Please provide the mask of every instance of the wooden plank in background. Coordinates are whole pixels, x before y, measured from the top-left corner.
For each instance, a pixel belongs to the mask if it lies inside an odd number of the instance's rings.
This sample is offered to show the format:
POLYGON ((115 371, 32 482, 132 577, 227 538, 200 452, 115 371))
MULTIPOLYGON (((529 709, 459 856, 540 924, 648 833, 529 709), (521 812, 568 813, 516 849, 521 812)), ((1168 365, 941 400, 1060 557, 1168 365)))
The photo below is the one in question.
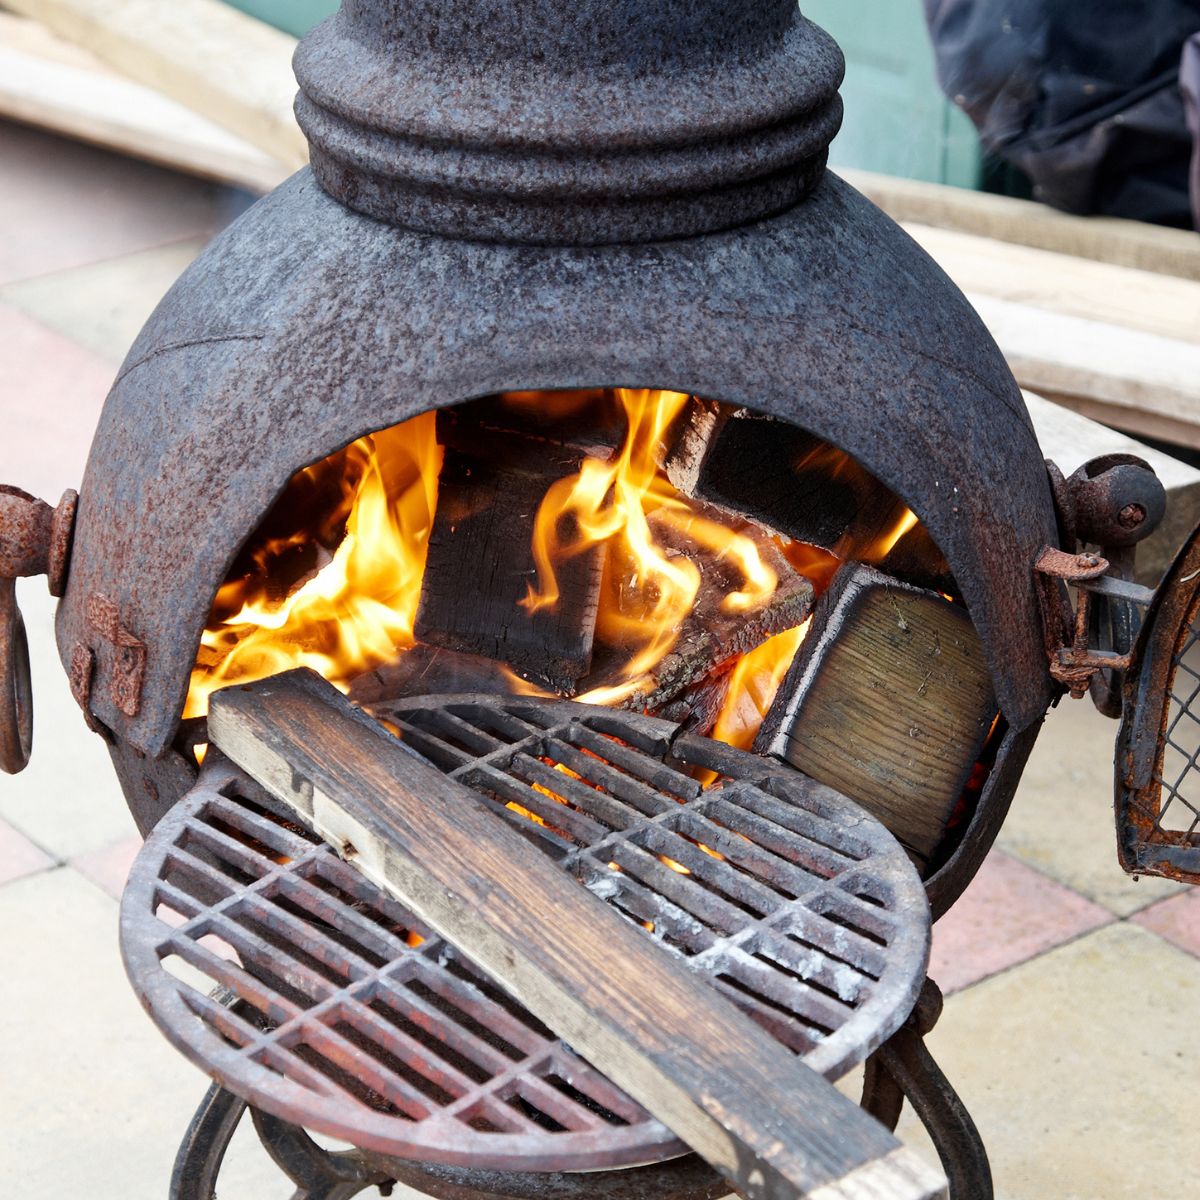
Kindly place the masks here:
POLYGON ((1195 233, 1108 217, 1081 217, 1062 213, 1039 203, 942 185, 902 179, 860 170, 840 169, 836 172, 898 222, 914 222, 1113 264, 1200 281, 1200 238, 1195 233))
POLYGON ((1009 243, 907 221, 903 228, 929 253, 964 292, 982 294, 1010 302, 1141 331, 1184 342, 1200 344, 1200 283, 1193 281, 1009 243))
POLYGON ((114 73, 82 47, 64 41, 37 22, 0 11, 0 115, 165 166, 261 192, 270 190, 290 174, 289 169, 247 142, 161 94, 114 73))
POLYGON ((1085 319, 969 292, 969 298, 996 339, 1020 385, 1088 416, 1132 433, 1194 447, 1200 444, 1200 345, 1125 327, 1085 319))
POLYGON ((301 671, 213 695, 208 732, 224 753, 299 814, 366 874, 475 961, 532 1012, 714 1165, 749 1200, 810 1196, 815 1200, 904 1200, 945 1195, 945 1182, 855 1104, 771 1040, 749 1017, 529 845, 467 789, 427 766, 315 675, 301 671))
POLYGON ((127 77, 169 97, 257 147, 292 171, 307 163, 307 145, 291 110, 297 88, 290 64, 297 40, 216 0, 4 0, 8 8, 39 21, 65 40, 84 46, 99 59, 127 77))

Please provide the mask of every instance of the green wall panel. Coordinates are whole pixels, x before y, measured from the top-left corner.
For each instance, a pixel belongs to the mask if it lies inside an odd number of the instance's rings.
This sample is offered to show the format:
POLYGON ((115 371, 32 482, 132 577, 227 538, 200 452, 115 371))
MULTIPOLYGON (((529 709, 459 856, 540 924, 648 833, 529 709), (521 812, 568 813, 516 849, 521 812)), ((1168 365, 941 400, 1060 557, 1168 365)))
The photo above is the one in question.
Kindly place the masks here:
POLYGON ((302 35, 314 24, 337 10, 339 6, 338 0, 227 0, 232 6, 297 36, 302 35))
POLYGON ((847 60, 847 76, 842 91, 846 109, 845 124, 831 151, 832 164, 867 169, 910 178, 974 187, 979 181, 980 152, 974 129, 968 118, 944 98, 938 86, 921 0, 800 0, 804 14, 831 33, 841 45, 847 60))

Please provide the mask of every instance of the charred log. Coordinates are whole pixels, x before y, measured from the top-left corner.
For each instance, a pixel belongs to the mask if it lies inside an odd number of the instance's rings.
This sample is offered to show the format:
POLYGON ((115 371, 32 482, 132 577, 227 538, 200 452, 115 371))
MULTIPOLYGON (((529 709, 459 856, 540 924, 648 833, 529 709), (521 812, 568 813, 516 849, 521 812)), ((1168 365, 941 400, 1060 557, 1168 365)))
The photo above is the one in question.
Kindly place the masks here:
MULTIPOLYGON (((747 611, 729 606, 727 597, 744 589, 746 581, 735 561, 691 535, 685 522, 656 511, 648 518, 654 540, 670 557, 689 559, 699 571, 700 587, 690 612, 682 623, 672 649, 650 670, 646 688, 625 702, 625 707, 656 713, 710 676, 715 686, 717 675, 738 657, 774 635, 802 624, 812 612, 815 595, 813 584, 794 569, 765 534, 752 523, 718 510, 696 506, 695 517, 718 524, 753 541, 763 563, 773 571, 778 581, 773 594, 760 607, 747 611)), ((613 686, 621 680, 620 646, 597 647, 598 668, 580 689, 613 686)), ((625 608, 627 615, 636 616, 618 587, 618 608, 625 608)), ((713 703, 713 686, 703 689, 706 705, 713 703)))
POLYGON ((791 423, 713 402, 692 400, 666 466, 669 479, 684 494, 733 511, 791 539, 830 549, 837 547, 843 558, 854 557, 870 546, 904 511, 900 501, 846 454, 791 423))
POLYGON ((565 696, 574 693, 576 681, 590 669, 603 564, 602 550, 597 546, 570 557, 556 567, 560 596, 555 606, 530 612, 523 604, 538 578, 531 543, 535 518, 550 485, 578 465, 578 457, 550 457, 517 439, 498 439, 492 456, 476 456, 448 447, 439 481, 439 495, 414 631, 420 642, 509 664, 522 675, 565 696))

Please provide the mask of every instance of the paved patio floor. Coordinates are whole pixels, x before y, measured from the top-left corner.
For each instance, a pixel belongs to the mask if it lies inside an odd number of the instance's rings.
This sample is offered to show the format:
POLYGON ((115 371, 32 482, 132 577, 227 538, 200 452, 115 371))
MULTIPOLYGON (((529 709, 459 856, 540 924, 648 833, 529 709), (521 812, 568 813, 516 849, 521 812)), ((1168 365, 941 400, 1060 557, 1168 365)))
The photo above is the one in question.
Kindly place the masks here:
MULTIPOLYGON (((1116 867, 1111 815, 1113 725, 1079 702, 1052 712, 999 844, 967 895, 935 932, 933 976, 951 997, 929 1044, 976 1119, 989 1148, 1001 1200, 1153 1200, 1196 1196, 1200 1183, 1200 895, 1158 881, 1131 882, 1116 867)), ((33 763, 22 776, 0 779, 0 954, 7 967, 0 1013, 3 1194, 30 1200, 137 1200, 165 1197, 174 1151, 207 1081, 168 1046, 141 1011, 123 976, 117 945, 117 897, 138 842, 101 742, 86 731, 53 650, 51 601, 38 579, 18 586, 31 641, 37 714, 33 763)), ((247 201, 221 189, 14 126, 0 128, 0 479, 51 499, 80 481, 92 431, 115 368, 156 301, 196 253, 247 201)), ((284 1200, 289 1194, 248 1138, 236 1148, 220 1200, 284 1200)), ((906 1116, 901 1134, 928 1150, 921 1128, 906 1116)))

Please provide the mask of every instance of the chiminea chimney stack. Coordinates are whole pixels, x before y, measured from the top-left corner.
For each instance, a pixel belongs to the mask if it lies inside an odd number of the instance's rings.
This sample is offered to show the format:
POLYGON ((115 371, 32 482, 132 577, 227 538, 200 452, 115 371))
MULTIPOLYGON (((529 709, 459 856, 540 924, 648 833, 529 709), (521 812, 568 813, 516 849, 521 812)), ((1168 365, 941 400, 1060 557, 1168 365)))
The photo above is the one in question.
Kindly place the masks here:
POLYGON ((823 177, 828 145, 840 126, 843 56, 831 38, 804 18, 793 0, 578 0, 567 7, 556 0, 348 0, 338 14, 306 36, 297 53, 298 118, 310 142, 313 170, 322 187, 342 203, 367 215, 412 229, 455 237, 540 244, 602 244, 690 236, 733 227, 785 210, 807 195, 823 177))

